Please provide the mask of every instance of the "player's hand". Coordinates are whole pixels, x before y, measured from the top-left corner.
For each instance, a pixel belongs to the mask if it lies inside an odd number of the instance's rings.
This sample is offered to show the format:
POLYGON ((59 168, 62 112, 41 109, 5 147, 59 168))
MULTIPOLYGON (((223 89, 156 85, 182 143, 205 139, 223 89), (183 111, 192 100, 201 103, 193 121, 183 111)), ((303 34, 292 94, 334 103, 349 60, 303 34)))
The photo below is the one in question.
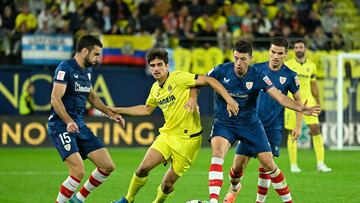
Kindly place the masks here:
POLYGON ((124 128, 125 126, 125 119, 119 114, 114 114, 109 118, 111 119, 118 123, 119 124, 124 128))
POLYGON ((111 108, 116 108, 114 107, 107 107, 108 111, 107 114, 105 114, 103 115, 113 120, 119 124, 124 128, 125 126, 125 121, 123 117, 119 114, 118 114, 114 111, 111 110, 111 108))
POLYGON ((296 126, 296 128, 292 130, 290 135, 292 139, 292 142, 294 142, 300 137, 302 129, 301 130, 301 125, 300 127, 296 126))
POLYGON ((232 117, 233 115, 236 116, 237 116, 237 115, 239 111, 239 105, 232 97, 231 99, 228 103, 227 101, 227 109, 229 117, 232 117))
POLYGON ((74 122, 71 122, 67 124, 67 131, 70 133, 75 133, 75 132, 79 133, 78 125, 74 122))
POLYGON ((318 117, 321 111, 320 107, 321 106, 317 105, 311 107, 307 106, 306 107, 307 101, 306 99, 305 101, 301 108, 301 113, 303 113, 305 115, 318 117))
POLYGON ((184 104, 184 109, 186 109, 191 113, 198 112, 199 114, 199 107, 197 101, 197 99, 192 97, 191 96, 185 105, 184 104))
POLYGON ((321 113, 321 107, 320 103, 317 103, 317 105, 320 109, 319 116, 321 113))

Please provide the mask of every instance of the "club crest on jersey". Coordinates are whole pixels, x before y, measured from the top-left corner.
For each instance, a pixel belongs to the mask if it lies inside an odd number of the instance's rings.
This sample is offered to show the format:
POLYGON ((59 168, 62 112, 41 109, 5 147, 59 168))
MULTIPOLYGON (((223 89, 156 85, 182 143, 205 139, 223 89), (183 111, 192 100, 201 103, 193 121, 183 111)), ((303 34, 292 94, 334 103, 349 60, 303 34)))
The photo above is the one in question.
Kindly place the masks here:
POLYGON ((168 87, 168 90, 171 94, 172 88, 172 86, 170 84, 168 87))
POLYGON ((253 86, 253 82, 246 82, 246 87, 249 91, 253 86))
POLYGON ((89 80, 91 80, 91 73, 86 74, 88 75, 89 80))
POLYGON ((56 79, 59 80, 63 81, 65 76, 65 71, 58 71, 58 73, 56 79))
POLYGON ((285 77, 280 77, 279 80, 281 84, 284 84, 286 82, 287 78, 285 77))
POLYGON ((268 85, 272 85, 272 81, 270 80, 268 76, 265 76, 263 79, 266 84, 268 85))
POLYGON ((70 151, 71 147, 71 145, 69 144, 65 144, 64 147, 67 151, 70 151))

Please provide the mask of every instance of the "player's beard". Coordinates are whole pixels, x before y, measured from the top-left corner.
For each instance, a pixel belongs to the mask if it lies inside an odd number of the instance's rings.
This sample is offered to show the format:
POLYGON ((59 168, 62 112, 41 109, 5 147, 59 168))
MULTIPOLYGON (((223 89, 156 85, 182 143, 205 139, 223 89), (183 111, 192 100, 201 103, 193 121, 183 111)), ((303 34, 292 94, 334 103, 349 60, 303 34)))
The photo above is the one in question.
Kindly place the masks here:
POLYGON ((98 62, 96 61, 93 63, 90 62, 89 56, 87 56, 84 61, 84 66, 87 67, 94 66, 98 65, 98 62))
POLYGON ((305 54, 305 52, 304 52, 299 51, 295 53, 297 57, 298 58, 303 58, 305 54))

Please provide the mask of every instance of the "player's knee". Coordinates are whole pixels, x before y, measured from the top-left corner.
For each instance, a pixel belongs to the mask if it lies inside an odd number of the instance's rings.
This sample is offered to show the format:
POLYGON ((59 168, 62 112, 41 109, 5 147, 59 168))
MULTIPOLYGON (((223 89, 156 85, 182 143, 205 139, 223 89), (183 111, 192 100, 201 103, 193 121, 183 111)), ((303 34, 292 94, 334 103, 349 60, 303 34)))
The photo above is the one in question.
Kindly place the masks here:
POLYGON ((148 176, 148 175, 150 171, 151 170, 147 167, 142 165, 136 170, 136 175, 139 177, 144 177, 148 176))
POLYGON ((212 153, 212 157, 221 158, 219 159, 224 159, 225 155, 225 152, 223 150, 219 149, 213 149, 212 153))
POLYGON ((70 171, 70 175, 71 175, 75 177, 80 180, 83 179, 84 175, 85 177, 85 172, 84 168, 78 168, 74 169, 70 171))
POLYGON ((277 167, 275 163, 271 161, 267 161, 269 162, 262 163, 262 165, 264 169, 266 172, 270 172, 276 170, 277 167))
POLYGON ((167 181, 162 183, 162 188, 163 192, 167 194, 172 192, 174 189, 174 183, 167 181))
POLYGON ((245 164, 243 165, 239 164, 241 165, 234 165, 233 164, 232 169, 235 174, 238 174, 244 171, 245 169, 245 164))
POLYGON ((80 164, 71 165, 69 168, 69 171, 70 175, 71 175, 81 180, 85 175, 85 169, 83 164, 82 163, 80 164))
POLYGON ((102 168, 99 169, 107 173, 112 173, 115 169, 116 167, 114 163, 109 163, 108 165, 102 168))
POLYGON ((318 128, 314 128, 316 129, 311 130, 310 134, 311 136, 315 136, 320 134, 320 129, 318 128))

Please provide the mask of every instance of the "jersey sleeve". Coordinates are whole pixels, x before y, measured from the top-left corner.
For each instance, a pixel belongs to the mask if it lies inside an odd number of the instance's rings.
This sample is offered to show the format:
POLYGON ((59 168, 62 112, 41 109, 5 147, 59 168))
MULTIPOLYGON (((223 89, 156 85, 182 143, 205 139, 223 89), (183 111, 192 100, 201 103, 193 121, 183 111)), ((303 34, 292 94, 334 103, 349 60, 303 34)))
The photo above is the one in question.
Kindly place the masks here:
POLYGON ((147 101, 146 99, 146 104, 147 106, 156 107, 157 105, 156 99, 155 96, 156 91, 153 85, 148 96, 147 101))
POLYGON ((261 72, 260 71, 260 76, 258 82, 259 80, 258 84, 259 82, 259 88, 264 90, 265 91, 266 91, 271 88, 274 87, 274 86, 271 80, 270 79, 265 73, 261 72))
POLYGON ((208 72, 207 73, 206 75, 214 78, 219 79, 220 77, 221 69, 222 69, 220 65, 219 65, 215 67, 208 72))
POLYGON ((53 81, 58 83, 67 84, 70 78, 70 72, 68 67, 62 63, 56 68, 54 76, 53 81))
POLYGON ((300 83, 297 75, 295 72, 295 74, 291 76, 291 78, 289 86, 289 91, 293 94, 294 94, 299 90, 300 86, 300 83))
POLYGON ((312 81, 316 80, 317 76, 317 68, 315 64, 313 64, 311 72, 311 75, 310 80, 312 81))
POLYGON ((186 72, 182 72, 178 71, 180 72, 174 73, 176 78, 175 79, 176 83, 180 85, 188 88, 189 87, 194 87, 195 85, 195 81, 197 77, 197 75, 192 73, 186 72))

